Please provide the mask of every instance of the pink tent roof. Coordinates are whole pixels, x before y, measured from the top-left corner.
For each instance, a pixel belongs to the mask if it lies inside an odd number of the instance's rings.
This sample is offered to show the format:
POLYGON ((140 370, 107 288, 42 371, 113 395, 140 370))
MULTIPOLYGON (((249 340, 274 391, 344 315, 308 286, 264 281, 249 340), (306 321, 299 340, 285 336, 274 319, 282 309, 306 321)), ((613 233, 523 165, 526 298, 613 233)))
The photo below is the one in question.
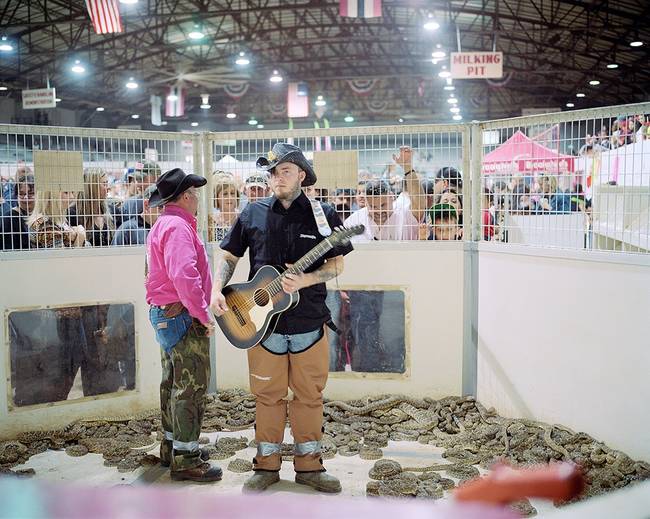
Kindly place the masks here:
POLYGON ((502 173, 506 174, 519 173, 525 174, 542 173, 566 173, 574 170, 574 156, 561 154, 534 141, 518 130, 514 135, 494 150, 483 156, 482 169, 483 174, 495 174, 502 173))

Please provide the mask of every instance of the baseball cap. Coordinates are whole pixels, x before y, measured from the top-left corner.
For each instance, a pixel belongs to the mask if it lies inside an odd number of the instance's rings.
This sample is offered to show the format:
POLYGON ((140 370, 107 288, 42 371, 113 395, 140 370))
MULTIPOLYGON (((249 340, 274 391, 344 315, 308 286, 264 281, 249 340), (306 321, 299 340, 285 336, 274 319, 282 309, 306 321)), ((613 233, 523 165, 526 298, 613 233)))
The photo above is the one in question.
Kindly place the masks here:
POLYGON ((441 203, 435 205, 429 209, 429 215, 431 222, 435 222, 437 218, 438 219, 443 218, 448 218, 452 217, 458 219, 456 209, 453 205, 446 203, 441 203))

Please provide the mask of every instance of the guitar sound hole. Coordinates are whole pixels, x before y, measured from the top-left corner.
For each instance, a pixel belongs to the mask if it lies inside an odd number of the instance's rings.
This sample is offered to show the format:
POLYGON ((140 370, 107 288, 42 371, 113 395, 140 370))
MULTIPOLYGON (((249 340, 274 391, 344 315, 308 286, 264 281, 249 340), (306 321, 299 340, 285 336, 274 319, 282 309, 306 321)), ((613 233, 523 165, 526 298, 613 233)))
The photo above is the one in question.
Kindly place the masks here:
POLYGON ((257 290, 254 295, 254 300, 257 306, 265 306, 268 304, 270 297, 267 291, 263 290, 257 290))

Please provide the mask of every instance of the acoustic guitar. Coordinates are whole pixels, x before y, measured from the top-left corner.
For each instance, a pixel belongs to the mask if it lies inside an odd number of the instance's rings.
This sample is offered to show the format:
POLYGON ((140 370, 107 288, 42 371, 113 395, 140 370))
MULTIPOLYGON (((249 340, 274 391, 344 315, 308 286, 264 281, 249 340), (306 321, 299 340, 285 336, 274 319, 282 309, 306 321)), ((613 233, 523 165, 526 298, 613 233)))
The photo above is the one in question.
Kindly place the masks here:
POLYGON ((350 228, 340 227, 318 244, 289 268, 267 265, 260 268, 249 282, 228 285, 222 290, 228 309, 223 315, 216 317, 216 321, 229 342, 239 349, 248 349, 262 342, 272 334, 282 313, 296 306, 299 301, 299 292, 288 294, 283 291, 281 283, 284 275, 302 273, 321 257, 336 246, 347 244, 352 236, 364 233, 364 225, 357 225, 350 228))

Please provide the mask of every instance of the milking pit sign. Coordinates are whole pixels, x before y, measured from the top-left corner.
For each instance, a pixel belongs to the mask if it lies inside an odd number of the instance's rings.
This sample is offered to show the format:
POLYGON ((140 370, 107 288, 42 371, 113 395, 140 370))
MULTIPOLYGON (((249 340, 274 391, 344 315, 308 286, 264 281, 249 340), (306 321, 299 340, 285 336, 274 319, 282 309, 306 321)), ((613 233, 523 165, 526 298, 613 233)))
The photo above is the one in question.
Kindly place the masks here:
POLYGON ((503 75, 503 52, 456 52, 450 54, 451 74, 452 79, 474 79, 501 78, 503 75))

